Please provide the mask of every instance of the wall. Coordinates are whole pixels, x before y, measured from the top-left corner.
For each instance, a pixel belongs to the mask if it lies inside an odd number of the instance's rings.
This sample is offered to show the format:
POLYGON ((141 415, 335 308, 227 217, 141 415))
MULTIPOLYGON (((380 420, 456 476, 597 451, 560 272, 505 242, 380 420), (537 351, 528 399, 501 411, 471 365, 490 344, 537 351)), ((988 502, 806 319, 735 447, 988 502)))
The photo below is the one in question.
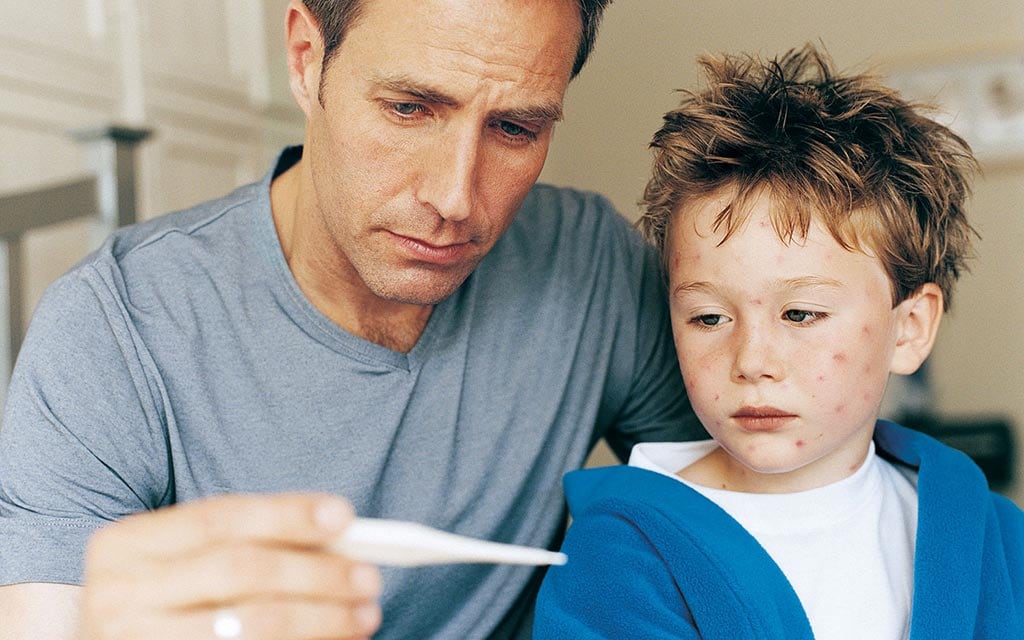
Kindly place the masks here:
MULTIPOLYGON (((86 153, 69 135, 71 131, 114 123, 152 128, 154 136, 142 146, 139 168, 140 216, 145 218, 216 196, 261 175, 280 145, 301 141, 302 118, 289 95, 283 73, 282 17, 288 0, 180 0, 152 2, 141 0, 67 0, 40 3, 0 0, 0 192, 12 192, 87 174, 86 153)), ((91 249, 88 221, 81 221, 42 230, 27 237, 24 256, 30 312, 46 285, 91 249)))
MULTIPOLYGON (((839 67, 863 70, 871 67, 905 77, 931 68, 1009 60, 1016 65, 1011 106, 1021 118, 1024 74, 1024 3, 995 0, 820 1, 816 0, 779 0, 769 3, 746 0, 618 0, 609 8, 593 59, 570 89, 565 122, 560 125, 542 180, 603 191, 626 215, 635 216, 635 203, 645 185, 650 158, 645 145, 660 124, 661 115, 677 103, 675 89, 693 87, 697 77, 696 56, 707 51, 779 53, 808 41, 825 43, 839 67)), ((1016 425, 1019 454, 1017 477, 1024 478, 1024 297, 1022 293, 1024 226, 1019 204, 1024 201, 1024 150, 1014 154, 987 153, 983 161, 985 174, 976 183, 970 214, 982 236, 972 272, 961 280, 953 312, 946 319, 931 364, 938 411, 949 416, 1001 415, 1011 418, 1016 425)), ((1009 492, 1024 505, 1024 483, 1019 481, 1009 492)), ((593 460, 600 464, 610 460, 601 452, 593 460)), ((941 88, 942 82, 921 88, 926 92, 941 88)))

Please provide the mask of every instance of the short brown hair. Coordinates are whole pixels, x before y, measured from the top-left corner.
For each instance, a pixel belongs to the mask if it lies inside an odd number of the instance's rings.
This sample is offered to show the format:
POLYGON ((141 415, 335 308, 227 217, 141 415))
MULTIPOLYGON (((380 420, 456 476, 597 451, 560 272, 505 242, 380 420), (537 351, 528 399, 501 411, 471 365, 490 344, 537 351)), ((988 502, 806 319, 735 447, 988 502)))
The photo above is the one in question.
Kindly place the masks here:
MULTIPOLYGON (((318 22, 324 42, 324 53, 322 66, 325 70, 341 43, 347 31, 357 20, 366 0, 302 0, 318 22)), ((593 48, 603 11, 613 0, 576 0, 580 13, 582 29, 572 72, 572 78, 578 74, 587 60, 593 48)))
POLYGON ((940 286, 948 309, 954 283, 963 269, 975 233, 965 218, 964 205, 969 193, 969 177, 977 166, 968 144, 950 129, 920 114, 928 108, 909 103, 871 74, 837 76, 827 55, 809 44, 767 61, 751 55, 699 58, 708 85, 702 92, 686 92, 681 105, 664 116, 664 124, 650 143, 655 155, 653 173, 642 198, 643 214, 639 223, 646 236, 664 253, 666 227, 679 207, 726 188, 735 188, 735 198, 716 216, 715 229, 724 227, 726 239, 745 221, 745 203, 764 188, 773 201, 772 222, 783 241, 806 234, 815 214, 844 248, 863 251, 866 244, 882 261, 892 283, 894 306, 930 281, 940 286))

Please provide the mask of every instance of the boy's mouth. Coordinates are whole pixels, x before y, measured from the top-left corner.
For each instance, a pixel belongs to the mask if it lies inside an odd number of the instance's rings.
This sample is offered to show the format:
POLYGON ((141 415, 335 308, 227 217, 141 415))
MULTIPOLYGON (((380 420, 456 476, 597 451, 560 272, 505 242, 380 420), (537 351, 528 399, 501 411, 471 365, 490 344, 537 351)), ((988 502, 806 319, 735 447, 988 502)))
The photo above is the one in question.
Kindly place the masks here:
POLYGON ((791 421, 797 418, 796 414, 768 406, 744 406, 731 416, 745 431, 774 431, 783 427, 791 421))

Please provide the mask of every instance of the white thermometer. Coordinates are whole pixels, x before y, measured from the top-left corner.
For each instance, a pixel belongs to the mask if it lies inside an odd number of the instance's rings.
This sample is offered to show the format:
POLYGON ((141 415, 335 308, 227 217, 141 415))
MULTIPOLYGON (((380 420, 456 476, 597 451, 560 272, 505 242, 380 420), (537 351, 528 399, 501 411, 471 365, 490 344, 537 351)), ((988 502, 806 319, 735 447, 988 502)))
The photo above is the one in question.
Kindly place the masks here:
POLYGON ((542 549, 487 541, 445 532, 417 523, 387 519, 357 518, 339 538, 330 545, 331 550, 356 560, 382 565, 407 567, 451 563, 483 563, 529 565, 561 565, 567 562, 566 554, 542 549))

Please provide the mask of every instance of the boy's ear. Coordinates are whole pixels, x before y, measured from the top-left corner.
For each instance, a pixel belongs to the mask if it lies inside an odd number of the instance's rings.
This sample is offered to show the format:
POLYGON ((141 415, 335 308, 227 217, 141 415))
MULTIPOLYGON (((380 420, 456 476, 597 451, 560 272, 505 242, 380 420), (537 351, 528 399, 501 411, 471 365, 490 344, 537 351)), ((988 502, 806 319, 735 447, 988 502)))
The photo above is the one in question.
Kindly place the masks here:
POLYGON ((324 45, 319 25, 302 0, 291 0, 287 9, 285 25, 287 64, 291 91, 298 104, 308 117, 312 108, 317 105, 324 45))
POLYGON ((897 314, 896 341, 890 369, 892 373, 908 375, 916 371, 928 356, 936 340, 944 306, 944 298, 941 288, 934 283, 926 283, 904 301, 897 305, 897 314))

